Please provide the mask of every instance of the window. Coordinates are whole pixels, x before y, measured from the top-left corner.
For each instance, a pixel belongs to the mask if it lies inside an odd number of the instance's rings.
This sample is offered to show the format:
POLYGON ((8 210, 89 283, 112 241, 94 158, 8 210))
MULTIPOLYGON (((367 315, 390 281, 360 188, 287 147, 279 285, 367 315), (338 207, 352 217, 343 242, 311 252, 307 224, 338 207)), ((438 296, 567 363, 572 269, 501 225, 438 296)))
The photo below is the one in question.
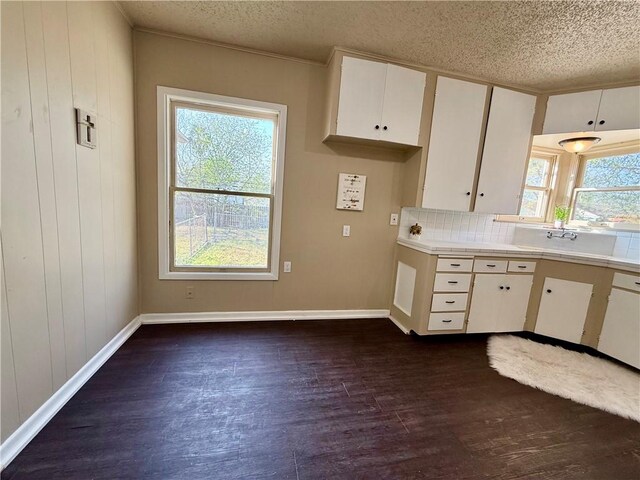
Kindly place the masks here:
POLYGON ((604 151, 599 153, 581 156, 579 187, 574 189, 572 201, 572 222, 595 226, 605 226, 617 228, 640 228, 640 152, 604 151))
POLYGON ((159 188, 159 254, 160 278, 264 280, 276 280, 278 274, 280 227, 286 115, 286 106, 162 87, 158 87, 159 188))
POLYGON ((545 221, 549 204, 554 166, 555 160, 555 156, 534 152, 530 158, 527 171, 519 216, 534 221, 545 221))

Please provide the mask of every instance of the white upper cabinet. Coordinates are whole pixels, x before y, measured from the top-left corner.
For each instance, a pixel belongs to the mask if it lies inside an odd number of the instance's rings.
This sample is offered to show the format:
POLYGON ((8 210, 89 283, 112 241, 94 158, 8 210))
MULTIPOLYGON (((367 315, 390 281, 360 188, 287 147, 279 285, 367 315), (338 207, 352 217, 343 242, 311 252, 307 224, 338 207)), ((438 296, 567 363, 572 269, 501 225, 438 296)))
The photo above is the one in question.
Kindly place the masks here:
POLYGON ((425 73, 389 64, 387 67, 380 136, 380 140, 410 145, 417 145, 418 143, 426 78, 425 73))
POLYGON ((595 131, 615 130, 636 129, 640 128, 640 86, 627 87, 603 90, 597 120, 595 127, 595 131))
POLYGON ((559 95, 550 96, 547 103, 547 107, 543 129, 543 134, 575 132, 594 130, 595 122, 597 118, 598 111, 602 90, 591 91, 559 95))
POLYGON ((367 61, 349 57, 343 57, 337 124, 337 134, 352 137, 377 140, 380 136, 380 122, 382 116, 387 66, 382 63, 367 61))
POLYGON ((519 210, 521 188, 528 159, 531 140, 531 131, 536 101, 535 96, 501 88, 494 87, 491 100, 474 211, 484 213, 517 214, 519 210))
POLYGON ((342 62, 336 131, 337 135, 417 146, 418 141, 426 77, 425 73, 393 65, 344 56, 342 62))
POLYGON ((618 88, 549 96, 542 134, 634 129, 640 127, 640 86, 618 88))
POLYGON ((437 80, 435 101, 427 160, 422 208, 469 211, 474 183, 486 101, 487 86, 440 76, 437 80))

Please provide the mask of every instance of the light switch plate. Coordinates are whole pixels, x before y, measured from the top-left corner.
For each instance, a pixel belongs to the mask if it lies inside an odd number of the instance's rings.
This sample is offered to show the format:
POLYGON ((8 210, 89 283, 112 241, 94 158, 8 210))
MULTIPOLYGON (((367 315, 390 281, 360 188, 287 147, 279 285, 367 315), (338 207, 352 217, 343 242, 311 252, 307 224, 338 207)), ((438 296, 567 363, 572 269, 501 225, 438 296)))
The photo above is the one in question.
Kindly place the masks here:
POLYGON ((350 235, 350 225, 343 225, 342 233, 343 237, 349 237, 350 235))
POLYGON ((284 261, 283 268, 283 272, 286 273, 290 273, 292 265, 291 266, 291 261, 284 261))
POLYGON ((398 225, 399 215, 396 213, 392 213, 390 217, 390 225, 398 225))

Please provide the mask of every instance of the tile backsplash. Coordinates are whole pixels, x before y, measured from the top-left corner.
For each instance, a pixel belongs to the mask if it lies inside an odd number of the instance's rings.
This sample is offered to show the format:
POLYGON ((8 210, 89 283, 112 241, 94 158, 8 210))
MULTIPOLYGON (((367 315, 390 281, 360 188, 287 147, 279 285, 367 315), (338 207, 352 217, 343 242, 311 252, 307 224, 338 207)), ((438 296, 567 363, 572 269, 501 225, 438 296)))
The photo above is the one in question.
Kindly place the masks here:
MULTIPOLYGON (((417 223, 423 226, 421 240, 430 240, 513 244, 515 227, 522 224, 495 221, 497 215, 489 214, 482 214, 415 208, 403 208, 400 221, 399 238, 409 238, 409 226, 417 223)), ((616 239, 612 256, 640 260, 640 232, 615 231, 616 239)))
POLYGON ((409 226, 418 223, 423 227, 421 238, 435 240, 469 242, 496 243, 512 243, 516 223, 500 222, 495 221, 496 215, 490 214, 480 214, 439 210, 412 208, 402 208, 399 237, 408 238, 409 226))

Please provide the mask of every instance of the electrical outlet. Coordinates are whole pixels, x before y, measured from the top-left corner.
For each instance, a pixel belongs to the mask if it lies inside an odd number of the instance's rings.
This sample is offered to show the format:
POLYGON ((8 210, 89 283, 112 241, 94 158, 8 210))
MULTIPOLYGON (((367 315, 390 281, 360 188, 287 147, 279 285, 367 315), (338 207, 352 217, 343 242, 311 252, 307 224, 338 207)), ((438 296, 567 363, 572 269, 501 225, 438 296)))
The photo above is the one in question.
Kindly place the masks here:
POLYGON ((398 225, 399 215, 396 213, 392 213, 390 217, 390 225, 394 225, 392 226, 398 225))
POLYGON ((291 271, 292 266, 291 261, 284 261, 283 268, 284 273, 290 273, 291 271))
POLYGON ((342 233, 343 237, 349 237, 350 235, 350 225, 343 225, 342 233))
POLYGON ((185 298, 188 299, 193 299, 195 296, 194 291, 194 287, 190 286, 187 286, 185 292, 185 298))

